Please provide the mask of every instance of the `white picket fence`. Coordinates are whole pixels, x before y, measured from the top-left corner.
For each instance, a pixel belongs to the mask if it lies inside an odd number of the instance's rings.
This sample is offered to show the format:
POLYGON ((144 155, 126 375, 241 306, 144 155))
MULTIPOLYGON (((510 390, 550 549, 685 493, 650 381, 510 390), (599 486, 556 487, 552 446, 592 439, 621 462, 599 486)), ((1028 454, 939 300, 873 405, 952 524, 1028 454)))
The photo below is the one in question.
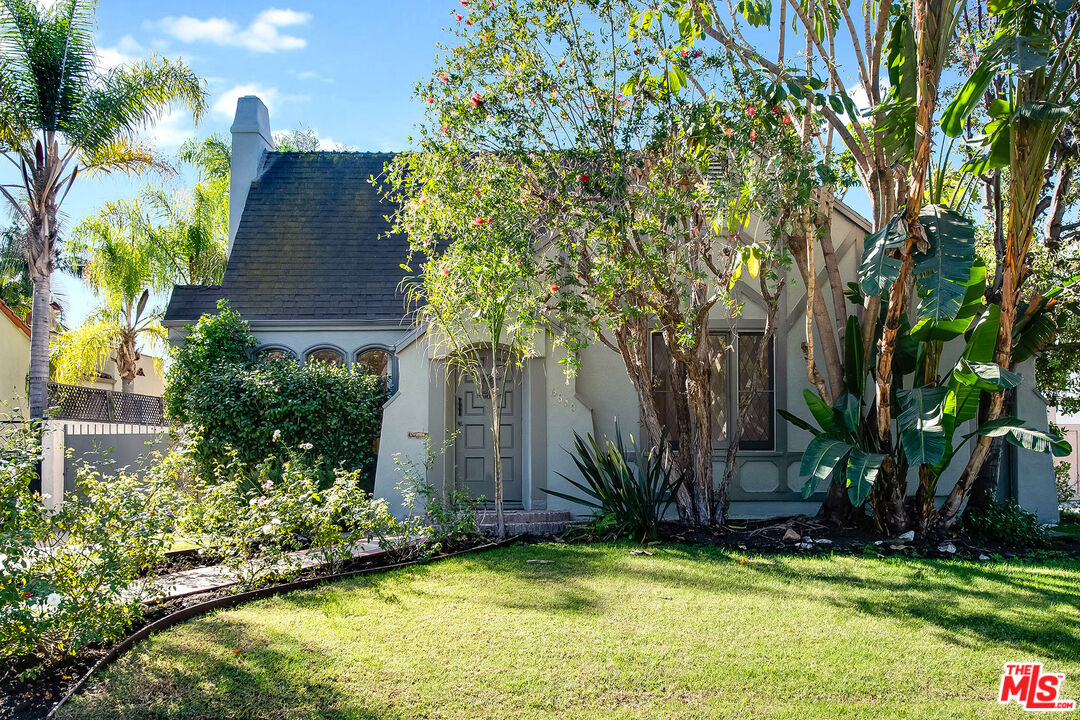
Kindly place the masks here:
POLYGON ((62 503, 66 491, 70 493, 74 483, 73 472, 73 459, 93 447, 109 450, 112 457, 121 466, 127 465, 148 452, 151 444, 159 444, 169 433, 169 426, 65 420, 46 420, 42 443, 42 491, 47 506, 54 507, 62 503))

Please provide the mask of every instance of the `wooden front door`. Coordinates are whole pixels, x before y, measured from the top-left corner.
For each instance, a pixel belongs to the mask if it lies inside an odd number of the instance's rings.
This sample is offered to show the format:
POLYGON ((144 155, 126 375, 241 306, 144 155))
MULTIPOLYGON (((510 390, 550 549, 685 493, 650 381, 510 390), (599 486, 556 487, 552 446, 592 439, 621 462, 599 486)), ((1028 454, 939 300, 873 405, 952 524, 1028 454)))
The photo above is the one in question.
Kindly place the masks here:
MULTIPOLYGON (((474 497, 483 497, 486 503, 493 503, 495 487, 491 400, 483 390, 483 383, 477 383, 470 377, 463 375, 458 380, 455 408, 458 434, 456 440, 456 467, 458 486, 464 488, 474 497)), ((508 505, 520 505, 522 500, 522 397, 520 372, 513 368, 508 373, 500 409, 500 437, 504 503, 508 505)))

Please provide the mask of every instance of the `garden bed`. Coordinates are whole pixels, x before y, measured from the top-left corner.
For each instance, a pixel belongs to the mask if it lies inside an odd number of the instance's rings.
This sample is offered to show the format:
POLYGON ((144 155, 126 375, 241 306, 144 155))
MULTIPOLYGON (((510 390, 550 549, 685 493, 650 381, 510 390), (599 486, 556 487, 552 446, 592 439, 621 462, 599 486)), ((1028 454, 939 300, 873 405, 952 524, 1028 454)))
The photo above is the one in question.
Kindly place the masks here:
MULTIPOLYGON (((37 720, 44 717, 63 699, 84 682, 88 675, 101 669, 126 650, 149 631, 156 632, 179 622, 216 609, 294 589, 309 587, 334 579, 371 573, 419 563, 421 559, 402 561, 401 557, 392 553, 382 553, 357 558, 342 565, 340 572, 330 576, 317 567, 306 570, 290 581, 239 593, 232 587, 208 591, 154 604, 147 609, 141 621, 133 625, 127 638, 105 645, 87 645, 74 655, 57 658, 46 664, 34 680, 19 681, 10 670, 0 682, 0 718, 7 720, 37 720)), ((516 540, 512 539, 495 543, 482 538, 444 544, 442 553, 429 559, 438 560, 464 553, 498 547, 516 540)))
MULTIPOLYGON (((974 538, 962 531, 944 537, 884 538, 873 528, 852 526, 838 527, 807 516, 793 516, 747 520, 731 520, 727 526, 719 528, 690 528, 680 523, 670 522, 661 523, 658 542, 669 542, 708 547, 719 547, 765 555, 780 554, 830 554, 878 557, 901 556, 905 557, 950 558, 975 561, 993 561, 1020 558, 1040 559, 1080 557, 1080 532, 1069 532, 1074 526, 1063 525, 1051 534, 1048 547, 1033 547, 1012 543, 974 538)), ((590 543, 598 540, 587 525, 580 525, 564 534, 559 540, 571 544, 590 543)))
POLYGON ((1051 546, 1046 548, 1029 547, 1005 542, 977 539, 959 531, 947 537, 884 538, 874 529, 862 527, 838 527, 807 516, 734 521, 722 529, 692 529, 677 523, 661 524, 661 537, 664 541, 709 546, 717 546, 763 554, 794 553, 857 555, 879 557, 895 556, 941 558, 982 561, 1022 558, 1080 557, 1080 537, 1057 533, 1050 538, 1051 546))

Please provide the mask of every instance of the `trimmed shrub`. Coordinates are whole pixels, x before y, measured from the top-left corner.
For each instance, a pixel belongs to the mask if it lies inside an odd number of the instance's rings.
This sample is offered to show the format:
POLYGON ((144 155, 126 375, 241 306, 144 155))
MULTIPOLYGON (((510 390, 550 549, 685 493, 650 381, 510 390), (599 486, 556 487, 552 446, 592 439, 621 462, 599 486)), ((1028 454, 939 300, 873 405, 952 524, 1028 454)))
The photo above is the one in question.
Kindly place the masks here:
MULTIPOLYGON (((251 469, 261 465, 279 446, 311 445, 310 455, 321 459, 318 486, 326 488, 334 481, 334 469, 362 472, 366 491, 372 492, 376 442, 381 428, 382 405, 386 397, 385 381, 362 367, 345 368, 323 363, 300 364, 294 360, 263 360, 252 356, 257 344, 245 321, 222 301, 218 314, 204 316, 191 329, 186 343, 175 351, 167 379, 165 406, 168 417, 193 439, 192 450, 197 466, 206 477, 214 477, 216 467, 234 462, 251 469)), ((280 466, 268 470, 272 476, 280 476, 280 466)))

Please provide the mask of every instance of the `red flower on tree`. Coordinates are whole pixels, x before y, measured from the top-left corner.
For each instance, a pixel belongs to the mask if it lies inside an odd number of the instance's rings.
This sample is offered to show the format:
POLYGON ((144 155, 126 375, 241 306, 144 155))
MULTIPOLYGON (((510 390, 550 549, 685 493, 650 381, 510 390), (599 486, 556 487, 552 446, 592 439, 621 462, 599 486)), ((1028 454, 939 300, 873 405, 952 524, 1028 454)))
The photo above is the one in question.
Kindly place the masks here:
POLYGON ((587 183, 589 180, 589 175, 586 173, 582 173, 577 176, 577 179, 582 183, 587 183))
POLYGON ((477 91, 470 99, 470 103, 472 107, 480 107, 485 101, 484 97, 477 91))
POLYGON ((746 110, 746 115, 750 117, 754 116, 756 112, 756 108, 753 106, 749 106, 746 110))
POLYGON ((750 133, 750 137, 749 135, 751 142, 756 141, 757 137, 757 135, 756 130, 751 129, 750 133))
POLYGON ((559 286, 556 284, 552 283, 550 286, 550 290, 553 294, 559 290, 559 286))

